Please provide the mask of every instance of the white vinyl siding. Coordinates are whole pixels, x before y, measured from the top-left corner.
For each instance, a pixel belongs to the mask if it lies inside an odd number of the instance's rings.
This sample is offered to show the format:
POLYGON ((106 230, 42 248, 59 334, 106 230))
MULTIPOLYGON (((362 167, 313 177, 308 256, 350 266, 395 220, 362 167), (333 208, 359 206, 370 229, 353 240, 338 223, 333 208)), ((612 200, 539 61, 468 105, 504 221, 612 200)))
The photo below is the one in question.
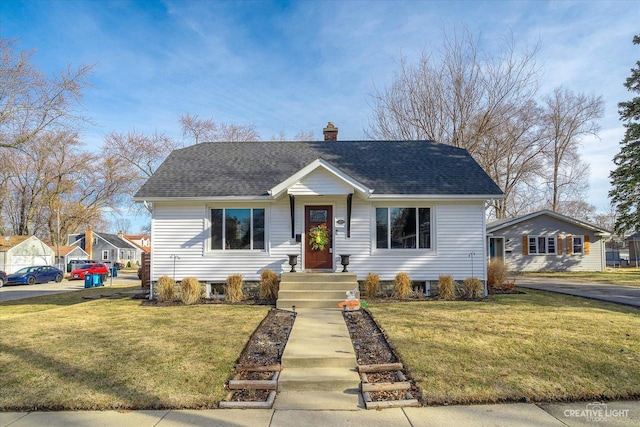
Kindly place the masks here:
POLYGON ((266 201, 154 203, 152 223, 152 269, 151 280, 156 281, 164 274, 173 277, 175 264, 175 277, 178 281, 187 276, 195 277, 202 282, 224 282, 230 274, 242 273, 244 280, 257 281, 265 268, 279 273, 289 271, 288 254, 298 254, 298 272, 304 265, 304 246, 307 242, 304 230, 304 217, 305 205, 332 205, 334 218, 331 223, 333 264, 334 270, 341 270, 340 255, 350 254, 349 272, 355 272, 361 281, 371 272, 379 274, 382 280, 392 280, 399 271, 406 271, 414 281, 437 280, 440 274, 452 274, 455 280, 462 280, 473 275, 482 280, 486 278, 484 200, 464 202, 450 201, 427 202, 419 200, 387 201, 383 202, 370 200, 347 185, 345 181, 328 172, 319 170, 312 173, 290 188, 290 192, 295 194, 295 234, 301 235, 302 243, 297 243, 291 231, 290 201, 287 193, 275 201, 266 201), (430 249, 415 249, 375 250, 376 207, 402 207, 429 208, 431 226, 430 249), (210 214, 212 209, 265 209, 265 250, 211 250, 210 214), (347 194, 353 194, 350 237, 347 237, 347 194), (338 223, 336 219, 343 219, 345 223, 338 223))

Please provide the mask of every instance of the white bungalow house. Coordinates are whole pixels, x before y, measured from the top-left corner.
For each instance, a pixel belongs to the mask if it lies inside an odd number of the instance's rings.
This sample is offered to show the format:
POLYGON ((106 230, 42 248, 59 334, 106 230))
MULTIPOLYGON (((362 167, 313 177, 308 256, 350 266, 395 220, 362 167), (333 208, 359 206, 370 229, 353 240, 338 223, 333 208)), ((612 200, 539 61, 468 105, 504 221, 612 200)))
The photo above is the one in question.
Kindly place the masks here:
POLYGON ((259 280, 262 270, 269 269, 281 273, 290 271, 289 255, 297 255, 297 272, 342 272, 341 255, 350 255, 348 270, 363 280, 370 271, 379 274, 381 280, 392 280, 399 271, 406 271, 415 281, 437 281, 440 274, 452 274, 457 281, 474 275, 484 280, 486 276, 485 203, 490 199, 503 197, 501 190, 465 150, 431 141, 334 141, 309 142, 254 142, 202 143, 173 151, 133 198, 152 206, 151 247, 151 282, 166 274, 178 280, 187 276, 197 277, 201 282, 220 283, 233 273, 243 273, 245 280, 259 280), (321 250, 314 250, 308 233, 317 226, 326 226, 328 242, 321 250))
POLYGON ((598 226, 548 210, 544 210, 517 217, 490 222, 487 226, 489 254, 490 258, 498 258, 503 260, 510 271, 603 271, 606 266, 606 256, 605 243, 611 236, 610 232, 598 226))

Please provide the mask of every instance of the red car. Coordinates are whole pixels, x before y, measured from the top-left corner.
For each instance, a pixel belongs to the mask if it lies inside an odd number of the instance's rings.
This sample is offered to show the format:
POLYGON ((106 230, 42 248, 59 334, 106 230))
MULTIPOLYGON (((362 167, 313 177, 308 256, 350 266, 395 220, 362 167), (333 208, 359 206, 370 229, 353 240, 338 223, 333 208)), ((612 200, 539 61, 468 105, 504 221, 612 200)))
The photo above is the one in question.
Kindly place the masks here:
POLYGON ((107 277, 109 272, 107 266, 103 263, 92 263, 90 264, 82 264, 78 265, 75 269, 71 271, 70 280, 84 280, 86 274, 95 274, 102 275, 103 279, 107 277))

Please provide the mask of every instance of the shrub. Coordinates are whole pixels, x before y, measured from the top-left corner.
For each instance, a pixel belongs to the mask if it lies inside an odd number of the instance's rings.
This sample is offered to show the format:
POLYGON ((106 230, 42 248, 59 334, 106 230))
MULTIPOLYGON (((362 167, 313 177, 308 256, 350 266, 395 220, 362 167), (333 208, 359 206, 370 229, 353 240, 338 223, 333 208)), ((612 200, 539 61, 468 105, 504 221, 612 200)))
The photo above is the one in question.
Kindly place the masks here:
POLYGON ((265 269, 261 274, 260 289, 260 299, 276 300, 279 288, 278 277, 277 273, 269 269, 265 269))
POLYGON ((378 292, 379 282, 379 275, 374 273, 369 273, 366 278, 364 284, 367 297, 375 297, 378 292))
POLYGON ((471 277, 464 280, 463 284, 464 288, 464 292, 467 298, 476 299, 482 298, 484 295, 484 291, 482 282, 476 277, 471 277))
POLYGON ((131 263, 129 260, 126 265, 126 268, 131 268, 131 263))
POLYGON ((452 300, 456 298, 456 294, 455 284, 452 275, 440 275, 438 282, 438 291, 440 298, 447 300, 452 300))
POLYGON ((487 264, 487 285, 494 289, 502 289, 505 283, 508 274, 506 266, 502 260, 494 258, 487 264))
POLYGON ((394 289, 392 297, 402 299, 407 299, 410 295, 412 291, 412 282, 408 273, 404 272, 400 272, 395 276, 394 285, 394 289))
POLYGON ((185 277, 181 282, 181 291, 180 298, 182 302, 186 305, 192 305, 200 302, 202 292, 200 282, 194 277, 185 277))
POLYGON ((159 302, 170 302, 174 300, 175 294, 175 281, 171 277, 164 275, 159 278, 157 284, 157 298, 159 302))
POLYGON ((238 302, 242 300, 244 296, 242 289, 243 280, 242 279, 242 275, 238 273, 228 276, 226 283, 226 300, 230 302, 238 302))

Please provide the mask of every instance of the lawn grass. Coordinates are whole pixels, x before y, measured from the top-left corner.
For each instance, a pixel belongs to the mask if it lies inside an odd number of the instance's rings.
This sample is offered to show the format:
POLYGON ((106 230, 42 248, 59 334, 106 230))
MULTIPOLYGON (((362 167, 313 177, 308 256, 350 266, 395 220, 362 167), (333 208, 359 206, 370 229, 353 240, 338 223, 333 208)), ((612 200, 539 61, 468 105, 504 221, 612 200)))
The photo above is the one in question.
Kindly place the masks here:
POLYGON ((389 337, 392 344, 422 391, 423 401, 428 404, 459 404, 522 401, 563 401, 640 398, 640 310, 592 300, 526 289, 526 294, 492 296, 488 302, 444 301, 369 304, 369 309, 389 337))
POLYGON ((603 272, 527 272, 522 274, 527 276, 538 277, 559 278, 572 281, 584 281, 598 283, 621 285, 640 287, 640 268, 608 268, 603 272))
POLYGON ((140 288, 115 286, 0 303, 0 321, 3 330, 0 340, 0 410, 73 409, 212 408, 225 396, 224 384, 232 374, 233 365, 250 336, 270 308, 262 306, 213 304, 189 306, 163 306, 151 305, 126 297, 91 300, 82 299, 82 295, 104 293, 140 288))

